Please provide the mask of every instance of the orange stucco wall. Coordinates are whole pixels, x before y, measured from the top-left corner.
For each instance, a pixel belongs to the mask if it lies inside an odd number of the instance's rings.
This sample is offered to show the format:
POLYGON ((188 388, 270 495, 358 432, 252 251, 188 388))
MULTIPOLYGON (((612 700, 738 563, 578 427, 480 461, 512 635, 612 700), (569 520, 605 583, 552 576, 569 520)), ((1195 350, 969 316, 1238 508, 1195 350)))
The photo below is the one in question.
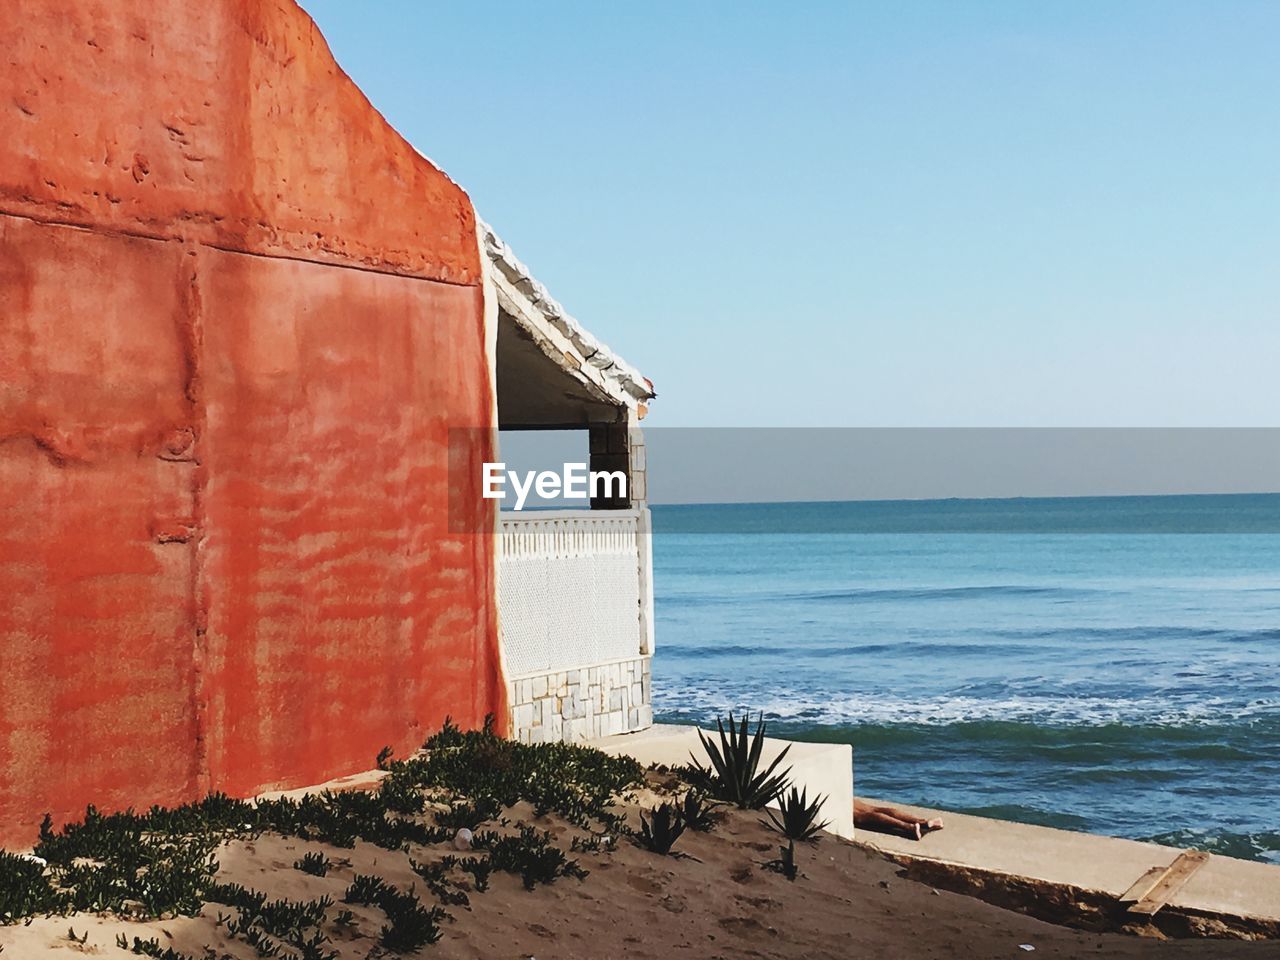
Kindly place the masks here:
MULTIPOLYGON (((467 725, 505 714, 494 615, 492 537, 449 532, 449 427, 492 426, 491 362, 486 353, 475 218, 466 194, 400 139, 335 65, 314 24, 286 0, 161 0, 140 6, 107 0, 15 0, 0 28, 0 379, 0 845, 29 843, 42 812, 75 817, 90 802, 109 808, 176 802, 216 789, 239 794, 309 783, 367 767, 382 745, 408 751, 449 714, 467 725)), ((466 529, 485 529, 492 502, 476 500, 466 529)), ((479 447, 492 442, 485 431, 467 431, 479 447)))

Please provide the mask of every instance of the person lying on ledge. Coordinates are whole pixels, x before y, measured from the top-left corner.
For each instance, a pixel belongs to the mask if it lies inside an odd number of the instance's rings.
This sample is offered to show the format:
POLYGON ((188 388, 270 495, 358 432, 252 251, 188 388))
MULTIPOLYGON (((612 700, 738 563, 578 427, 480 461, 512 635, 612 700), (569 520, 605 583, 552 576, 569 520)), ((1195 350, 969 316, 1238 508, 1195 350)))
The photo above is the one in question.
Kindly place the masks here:
POLYGON ((884 832, 905 836, 910 839, 920 840, 924 833, 944 828, 942 818, 925 819, 887 806, 877 806, 855 797, 853 813, 854 825, 871 831, 884 832))

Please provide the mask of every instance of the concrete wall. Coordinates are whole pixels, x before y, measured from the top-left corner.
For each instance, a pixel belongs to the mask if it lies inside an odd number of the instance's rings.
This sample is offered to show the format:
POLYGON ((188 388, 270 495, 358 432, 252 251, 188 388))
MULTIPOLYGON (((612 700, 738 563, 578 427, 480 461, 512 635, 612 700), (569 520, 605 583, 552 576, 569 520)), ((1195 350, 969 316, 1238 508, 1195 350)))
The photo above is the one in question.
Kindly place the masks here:
MULTIPOLYGON (((766 769, 783 751, 787 751, 777 772, 788 771, 789 784, 804 791, 808 800, 824 797, 820 810, 820 818, 829 822, 826 831, 848 839, 854 838, 853 809, 853 761, 852 746, 845 744, 795 742, 766 737, 761 750, 761 770, 766 769)), ((653 764, 676 766, 690 763, 695 759, 704 766, 710 766, 710 760, 695 727, 658 723, 631 736, 611 737, 594 741, 589 744, 614 755, 629 755, 645 766, 653 764)), ((712 743, 719 743, 717 730, 707 730, 712 743)))
POLYGON ((500 522, 498 582, 500 630, 504 667, 509 679, 511 735, 524 742, 576 741, 643 729, 652 723, 650 672, 652 656, 653 605, 649 511, 642 504, 633 509, 555 510, 502 513, 500 522))
MULTIPOLYGON (((107 808, 178 802, 217 789, 239 794, 315 782, 367 767, 383 744, 405 753, 450 714, 464 725, 507 714, 497 652, 493 539, 447 529, 449 426, 492 426, 491 358, 486 353, 474 213, 464 193, 395 134, 336 66, 313 23, 290 1, 164 0, 137 6, 105 0, 15 0, 0 23, 0 115, 0 502, 0 845, 29 843, 43 811, 68 819, 91 802, 107 808)), ((489 502, 476 501, 470 531, 493 526, 489 502)), ((483 430, 462 459, 491 458, 483 430)))

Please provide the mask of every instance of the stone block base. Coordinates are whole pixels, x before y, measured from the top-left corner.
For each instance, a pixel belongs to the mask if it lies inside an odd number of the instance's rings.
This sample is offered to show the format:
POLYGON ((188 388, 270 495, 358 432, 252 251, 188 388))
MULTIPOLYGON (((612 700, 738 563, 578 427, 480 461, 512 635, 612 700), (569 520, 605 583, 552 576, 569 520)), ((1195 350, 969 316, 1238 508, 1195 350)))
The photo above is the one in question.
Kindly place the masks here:
POLYGON ((558 671, 539 676, 525 677, 510 682, 511 736, 523 743, 577 742, 646 729, 652 725, 650 656, 631 660, 558 671))

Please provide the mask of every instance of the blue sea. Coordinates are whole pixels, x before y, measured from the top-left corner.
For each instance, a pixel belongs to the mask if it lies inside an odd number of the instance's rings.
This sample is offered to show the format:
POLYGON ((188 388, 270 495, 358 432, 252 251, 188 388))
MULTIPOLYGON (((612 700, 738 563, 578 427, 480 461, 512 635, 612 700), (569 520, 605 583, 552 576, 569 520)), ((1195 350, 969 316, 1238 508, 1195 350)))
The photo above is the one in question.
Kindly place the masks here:
POLYGON ((686 506, 655 506, 654 563, 658 645, 654 663, 654 705, 661 721, 706 723, 729 710, 763 712, 772 732, 794 739, 852 743, 857 794, 1007 819, 1200 848, 1250 859, 1280 860, 1280 495, 686 506))

